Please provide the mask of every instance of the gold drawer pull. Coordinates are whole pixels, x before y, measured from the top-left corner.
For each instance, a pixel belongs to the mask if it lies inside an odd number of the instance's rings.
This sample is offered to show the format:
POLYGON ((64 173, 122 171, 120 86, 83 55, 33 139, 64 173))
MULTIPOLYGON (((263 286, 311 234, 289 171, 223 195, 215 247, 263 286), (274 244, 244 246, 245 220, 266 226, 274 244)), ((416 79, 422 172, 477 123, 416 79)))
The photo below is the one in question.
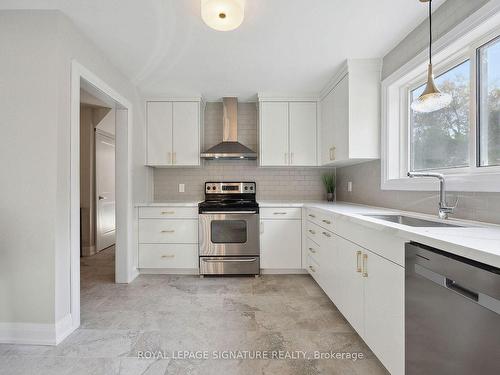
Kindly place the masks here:
POLYGON ((312 214, 308 214, 308 216, 312 218, 316 218, 316 216, 312 214))
POLYGON ((309 248, 309 251, 314 254, 316 253, 316 250, 312 249, 314 248, 309 248))
POLYGON ((175 211, 162 211, 161 213, 162 215, 166 215, 175 214, 175 211))
POLYGON ((277 215, 285 215, 288 213, 284 212, 275 212, 272 214, 277 215))
POLYGON ((176 256, 172 254, 173 255, 162 255, 161 258, 173 258, 176 256))
POLYGON ((368 273, 367 266, 368 256, 367 254, 363 254, 363 271, 362 276, 364 277, 368 277, 368 273))
POLYGON ((360 264, 360 260, 362 252, 361 251, 357 251, 356 254, 356 271, 359 273, 363 272, 362 271, 361 265, 360 264))
POLYGON ((326 221, 325 219, 321 221, 323 222, 330 225, 331 223, 331 221, 327 220, 326 221))
POLYGON ((308 230, 311 234, 315 235, 316 233, 316 232, 312 230, 308 230))
POLYGON ((173 233, 176 231, 174 230, 162 230, 161 233, 173 233))
POLYGON ((315 268, 313 266, 309 266, 309 268, 312 272, 316 272, 315 268))
POLYGON ((323 235, 329 238, 332 236, 330 234, 326 232, 322 232, 323 235))

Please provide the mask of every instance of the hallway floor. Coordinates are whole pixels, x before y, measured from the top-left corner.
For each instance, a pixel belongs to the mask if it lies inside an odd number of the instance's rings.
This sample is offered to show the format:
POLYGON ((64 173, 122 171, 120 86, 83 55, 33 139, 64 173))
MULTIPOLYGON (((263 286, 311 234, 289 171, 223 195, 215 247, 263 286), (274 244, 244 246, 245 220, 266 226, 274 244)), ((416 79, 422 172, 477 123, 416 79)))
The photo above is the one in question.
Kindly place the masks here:
POLYGON ((130 284, 114 284, 114 248, 110 248, 92 257, 81 259, 81 327, 56 347, 0 344, 0 374, 12 375, 41 374, 45 375, 60 374, 132 375, 147 374, 209 375, 214 374, 314 375, 318 374, 367 375, 388 374, 383 367, 311 277, 307 275, 266 275, 259 278, 199 278, 194 276, 142 275, 130 284), (366 358, 354 361, 350 359, 241 359, 242 355, 253 355, 257 352, 271 355, 280 351, 305 351, 309 357, 316 352, 362 353, 366 358), (208 355, 209 359, 181 358, 180 351, 188 351, 201 356, 208 355), (240 357, 235 359, 213 359, 215 355, 220 356, 228 351, 240 357), (154 355, 153 359, 138 358, 154 355))

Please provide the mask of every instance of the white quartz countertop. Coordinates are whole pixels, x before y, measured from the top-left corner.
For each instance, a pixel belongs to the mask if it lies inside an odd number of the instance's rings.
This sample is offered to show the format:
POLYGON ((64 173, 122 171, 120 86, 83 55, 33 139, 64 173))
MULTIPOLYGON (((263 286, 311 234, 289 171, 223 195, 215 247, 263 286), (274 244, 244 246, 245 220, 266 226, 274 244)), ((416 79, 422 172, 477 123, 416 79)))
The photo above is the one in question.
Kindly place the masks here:
POLYGON ((134 206, 139 207, 192 207, 197 207, 200 201, 157 201, 153 202, 144 202, 138 203, 134 206))
POLYGON ((441 221, 437 216, 416 213, 340 202, 331 203, 323 202, 304 203, 303 207, 318 209, 346 216, 352 222, 383 231, 391 230, 394 235, 409 241, 413 241, 477 261, 500 268, 500 226, 491 224, 462 220, 449 219, 445 222, 452 224, 461 225, 461 227, 412 227, 365 216, 367 214, 403 214, 428 220, 441 221))

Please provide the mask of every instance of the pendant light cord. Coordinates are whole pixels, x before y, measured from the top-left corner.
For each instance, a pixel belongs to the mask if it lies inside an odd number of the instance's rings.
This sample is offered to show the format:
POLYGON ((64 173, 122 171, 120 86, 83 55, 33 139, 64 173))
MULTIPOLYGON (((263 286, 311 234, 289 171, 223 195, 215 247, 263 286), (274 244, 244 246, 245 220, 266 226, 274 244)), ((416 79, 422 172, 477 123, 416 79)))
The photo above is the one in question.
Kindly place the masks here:
POLYGON ((432 64, 432 40, 433 42, 432 33, 432 0, 429 0, 429 64, 433 65, 432 64))

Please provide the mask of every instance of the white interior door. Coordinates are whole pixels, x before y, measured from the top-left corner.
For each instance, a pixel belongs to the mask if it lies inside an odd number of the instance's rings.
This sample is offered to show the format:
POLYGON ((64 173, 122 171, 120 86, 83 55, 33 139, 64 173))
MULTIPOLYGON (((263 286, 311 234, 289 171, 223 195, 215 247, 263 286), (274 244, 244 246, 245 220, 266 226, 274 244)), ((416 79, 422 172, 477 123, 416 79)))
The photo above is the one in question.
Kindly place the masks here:
POLYGON ((96 169, 96 243, 97 251, 100 251, 114 244, 116 231, 115 218, 115 140, 110 136, 105 135, 97 131, 95 135, 96 169))

